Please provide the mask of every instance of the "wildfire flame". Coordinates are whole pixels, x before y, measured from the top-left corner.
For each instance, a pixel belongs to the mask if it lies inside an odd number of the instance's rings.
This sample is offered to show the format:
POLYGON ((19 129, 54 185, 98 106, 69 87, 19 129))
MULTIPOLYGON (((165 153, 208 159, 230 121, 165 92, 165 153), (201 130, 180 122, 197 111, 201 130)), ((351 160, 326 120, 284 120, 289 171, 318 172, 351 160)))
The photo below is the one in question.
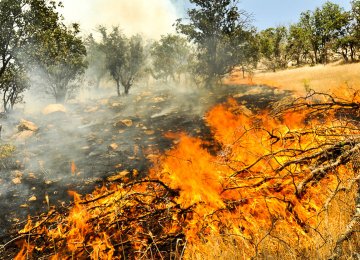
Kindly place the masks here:
POLYGON ((75 175, 77 171, 77 169, 76 165, 74 161, 71 161, 70 166, 72 176, 73 175, 75 175))
MULTIPOLYGON (((351 163, 336 154, 347 148, 348 155, 353 150, 347 147, 349 138, 353 140, 359 137, 359 131, 354 127, 344 126, 342 122, 333 117, 311 117, 312 107, 285 112, 281 117, 276 117, 267 111, 257 114, 244 113, 242 106, 234 100, 230 100, 226 103, 215 106, 206 114, 206 121, 213 133, 214 142, 220 143, 222 148, 215 155, 206 149, 205 142, 198 138, 188 136, 184 133, 171 137, 179 139, 177 145, 161 157, 150 171, 148 179, 104 187, 83 198, 73 192, 74 205, 67 216, 50 212, 46 218, 48 224, 44 226, 42 221, 34 224, 30 221, 20 233, 25 234, 36 230, 36 234, 42 234, 46 241, 42 248, 35 250, 43 250, 52 254, 54 259, 90 257, 92 259, 111 259, 116 256, 125 258, 125 252, 133 252, 133 257, 138 258, 145 256, 159 257, 164 254, 164 249, 170 243, 174 248, 181 244, 182 252, 186 243, 195 247, 213 235, 224 235, 231 236, 247 257, 256 255, 260 245, 266 238, 275 246, 285 241, 289 247, 307 249, 314 246, 314 231, 324 220, 322 213, 327 207, 335 191, 350 184, 353 173, 351 163), (334 148, 333 143, 341 144, 334 148)), ((18 259, 34 250, 29 243, 25 243, 18 255, 18 259)), ((71 169, 72 173, 76 171, 76 166, 72 162, 71 169)), ((185 249, 185 257, 191 257, 185 249)))

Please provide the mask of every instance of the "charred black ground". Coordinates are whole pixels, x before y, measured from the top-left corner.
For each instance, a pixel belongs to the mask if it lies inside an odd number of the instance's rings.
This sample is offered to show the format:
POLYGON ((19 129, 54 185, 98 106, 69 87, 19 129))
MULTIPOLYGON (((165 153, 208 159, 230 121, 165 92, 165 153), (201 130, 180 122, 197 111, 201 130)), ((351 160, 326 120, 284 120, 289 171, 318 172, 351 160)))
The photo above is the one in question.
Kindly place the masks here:
MULTIPOLYGON (((17 115, 33 122, 39 126, 39 131, 24 142, 17 144, 15 155, 0 164, 0 208, 2 215, 0 222, 0 245, 12 239, 15 230, 23 224, 28 215, 36 215, 49 209, 44 196, 48 195, 51 206, 61 207, 71 202, 71 198, 68 194, 69 189, 82 194, 91 192, 96 186, 106 185, 106 178, 120 171, 128 170, 131 178, 143 177, 152 163, 145 157, 152 152, 162 152, 174 145, 172 141, 164 136, 167 132, 185 132, 192 136, 197 136, 209 142, 209 151, 216 153, 219 147, 211 137, 210 131, 203 119, 207 110, 216 104, 221 103, 232 97, 252 111, 261 110, 288 94, 266 86, 225 86, 212 91, 202 91, 177 93, 172 89, 157 91, 141 91, 128 97, 113 98, 90 101, 86 103, 76 103, 68 104, 68 114, 59 113, 47 116, 41 115, 17 115), (17 173, 21 175, 21 184, 14 184, 13 180, 17 173), (76 167, 75 172, 71 172, 72 161, 76 167)), ((13 120, 12 125, 16 125, 19 121, 13 120)))

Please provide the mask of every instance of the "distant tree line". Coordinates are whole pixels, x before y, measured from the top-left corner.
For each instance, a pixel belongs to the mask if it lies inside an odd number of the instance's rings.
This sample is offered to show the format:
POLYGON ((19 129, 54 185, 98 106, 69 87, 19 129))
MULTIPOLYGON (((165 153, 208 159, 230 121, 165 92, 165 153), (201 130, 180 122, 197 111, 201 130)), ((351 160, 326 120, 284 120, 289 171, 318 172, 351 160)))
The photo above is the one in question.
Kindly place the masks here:
POLYGON ((251 71, 260 64, 265 65, 267 69, 274 71, 293 65, 298 66, 305 64, 325 64, 337 58, 349 62, 359 61, 360 53, 360 0, 351 0, 351 11, 346 11, 338 5, 327 1, 323 6, 301 14, 298 22, 287 27, 283 26, 258 31, 251 24, 251 18, 245 11, 238 9, 238 0, 214 0, 210 1, 190 0, 193 7, 188 10, 186 19, 177 19, 175 24, 177 33, 164 35, 158 40, 144 39, 141 35, 127 36, 122 33, 120 27, 107 28, 99 25, 96 35, 80 36, 81 31, 78 24, 65 25, 58 9, 62 7, 61 2, 44 0, 1 0, 0 5, 0 98, 4 112, 12 111, 13 105, 22 101, 24 91, 35 85, 54 98, 56 102, 64 102, 76 95, 76 91, 83 83, 84 78, 95 89, 99 89, 102 80, 111 80, 114 84, 118 96, 127 95, 134 84, 141 82, 144 84, 151 79, 157 83, 168 83, 177 84, 185 81, 211 88, 220 82, 227 75, 236 68, 241 68, 243 73, 251 71))
POLYGON ((346 11, 338 5, 329 1, 322 6, 317 8, 313 11, 306 11, 301 14, 298 22, 287 27, 283 26, 279 26, 275 28, 269 28, 258 33, 257 35, 260 53, 263 62, 267 68, 273 70, 285 68, 291 64, 298 66, 305 64, 325 64, 334 60, 342 59, 346 62, 354 62, 359 60, 360 56, 360 0, 354 0, 350 2, 352 7, 350 11, 346 11))

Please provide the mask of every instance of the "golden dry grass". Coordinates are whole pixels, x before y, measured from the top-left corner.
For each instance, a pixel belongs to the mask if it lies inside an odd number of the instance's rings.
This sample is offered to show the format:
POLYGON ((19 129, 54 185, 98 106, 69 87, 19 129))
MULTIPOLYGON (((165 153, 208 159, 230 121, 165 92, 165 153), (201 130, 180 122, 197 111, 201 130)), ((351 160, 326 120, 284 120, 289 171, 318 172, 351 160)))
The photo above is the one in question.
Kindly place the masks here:
MULTIPOLYGON (((310 229, 308 235, 310 244, 306 245, 299 244, 296 248, 290 246, 284 241, 270 235, 263 239, 257 246, 258 251, 256 252, 251 249, 244 247, 239 238, 228 234, 208 237, 203 244, 189 245, 187 247, 184 259, 199 260, 215 260, 219 259, 226 260, 255 259, 253 260, 274 260, 281 259, 286 260, 309 259, 329 259, 332 255, 337 240, 344 231, 352 216, 355 201, 353 200, 356 190, 355 186, 351 191, 345 192, 339 192, 332 201, 328 210, 322 212, 317 216, 319 222, 316 230, 310 229), (249 252, 253 251, 250 255, 249 252)), ((360 235, 356 232, 349 240, 344 242, 342 247, 343 251, 339 259, 343 260, 352 259, 357 259, 359 248, 360 235)))
POLYGON ((290 90, 302 94, 306 92, 305 86, 314 90, 324 92, 328 92, 340 86, 347 86, 360 89, 360 63, 346 64, 344 65, 337 63, 326 65, 319 65, 312 67, 304 67, 284 70, 276 72, 256 72, 250 78, 248 74, 244 80, 241 72, 234 72, 229 78, 225 80, 225 84, 244 84, 267 85, 277 87, 286 90, 290 90))

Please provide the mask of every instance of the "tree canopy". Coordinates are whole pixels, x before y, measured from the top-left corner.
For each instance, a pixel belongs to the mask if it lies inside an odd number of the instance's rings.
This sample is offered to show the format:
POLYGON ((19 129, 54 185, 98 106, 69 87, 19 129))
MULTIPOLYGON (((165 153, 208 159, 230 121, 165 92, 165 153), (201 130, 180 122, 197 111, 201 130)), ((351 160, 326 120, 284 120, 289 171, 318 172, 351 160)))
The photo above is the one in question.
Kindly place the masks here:
POLYGON ((63 5, 54 1, 36 0, 5 0, 0 2, 0 85, 2 94, 9 93, 14 93, 10 96, 17 96, 8 100, 11 104, 9 107, 3 99, 3 104, 5 111, 12 107, 18 101, 21 93, 26 89, 25 85, 26 74, 34 69, 34 67, 40 67, 47 82, 44 86, 49 86, 48 91, 55 97, 57 102, 63 102, 69 93, 70 83, 78 76, 83 73, 86 66, 84 59, 86 52, 81 39, 76 35, 80 32, 78 25, 73 25, 72 28, 68 28, 62 23, 62 19, 56 9, 63 5), (24 83, 21 88, 19 78, 24 83))
POLYGON ((245 58, 242 55, 242 49, 246 47, 248 43, 247 41, 248 35, 252 33, 251 29, 248 24, 249 18, 245 11, 240 11, 236 5, 237 1, 231 0, 219 0, 209 1, 191 0, 189 1, 196 6, 187 12, 189 20, 188 23, 181 19, 178 20, 176 25, 178 32, 183 34, 197 46, 197 59, 198 61, 195 72, 204 77, 206 86, 212 86, 214 82, 218 81, 228 73, 245 58))
POLYGON ((144 54, 142 40, 141 36, 137 35, 134 36, 129 39, 124 35, 123 35, 118 27, 114 27, 112 31, 108 33, 106 27, 100 27, 99 30, 102 36, 102 45, 106 58, 106 67, 110 73, 110 74, 116 83, 118 96, 122 95, 119 87, 123 86, 125 95, 129 94, 130 89, 139 75, 142 66, 144 61, 144 54))
POLYGON ((157 79, 162 79, 165 81, 167 81, 169 77, 174 80, 179 79, 181 74, 185 73, 188 69, 188 65, 190 53, 190 47, 188 44, 186 39, 179 36, 180 35, 175 35, 167 34, 169 35, 162 36, 160 40, 152 44, 150 52, 151 52, 152 66, 152 75, 157 79))

